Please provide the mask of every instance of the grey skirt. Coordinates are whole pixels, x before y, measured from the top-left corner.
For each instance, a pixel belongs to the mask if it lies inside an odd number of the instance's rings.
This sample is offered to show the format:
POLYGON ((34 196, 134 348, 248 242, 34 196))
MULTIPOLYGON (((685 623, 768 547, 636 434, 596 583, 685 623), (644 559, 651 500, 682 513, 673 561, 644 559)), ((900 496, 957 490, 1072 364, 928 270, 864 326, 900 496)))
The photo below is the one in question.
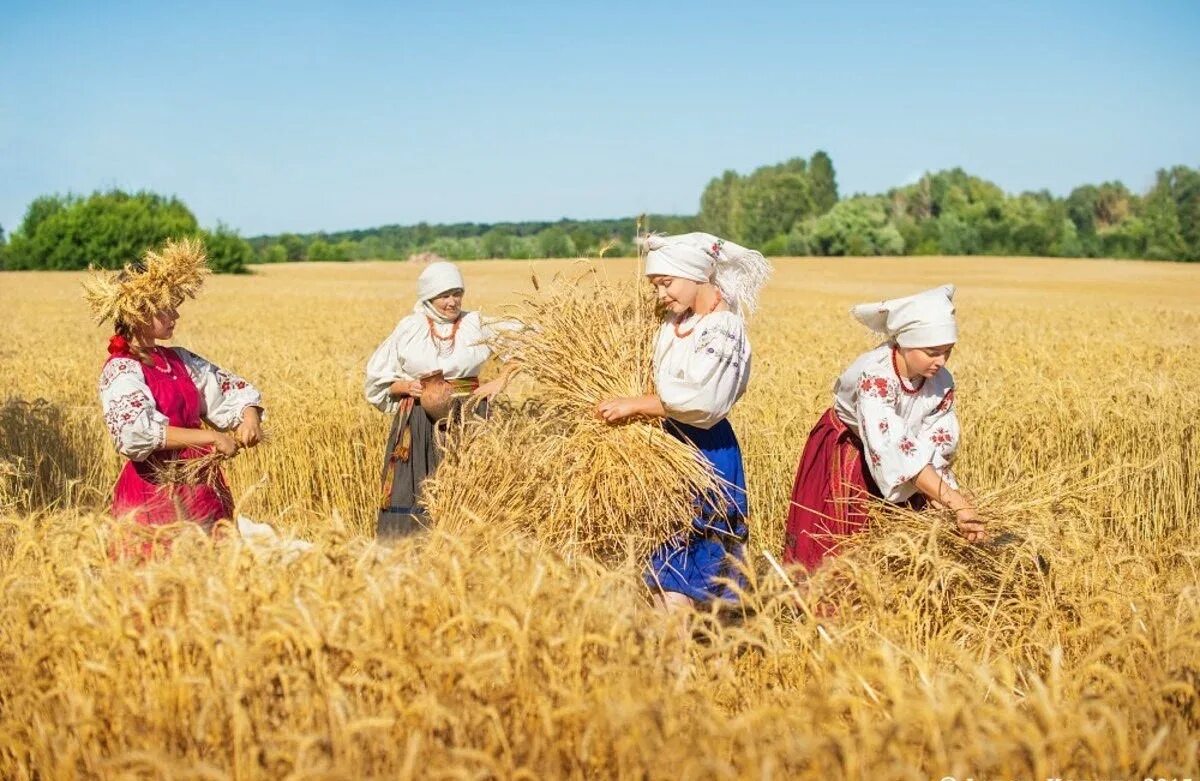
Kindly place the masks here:
MULTIPOLYGON (((422 531, 430 526, 430 518, 422 500, 422 485, 426 478, 434 473, 442 459, 444 443, 438 441, 437 430, 444 430, 450 419, 463 414, 464 403, 455 401, 449 416, 439 421, 432 421, 421 407, 419 401, 414 399, 410 410, 401 409, 394 417, 385 449, 382 479, 382 500, 377 519, 377 537, 382 539, 406 536, 422 531), (407 458, 403 458, 396 448, 407 431, 407 458)), ((472 413, 482 416, 488 414, 486 401, 471 405, 472 413)))

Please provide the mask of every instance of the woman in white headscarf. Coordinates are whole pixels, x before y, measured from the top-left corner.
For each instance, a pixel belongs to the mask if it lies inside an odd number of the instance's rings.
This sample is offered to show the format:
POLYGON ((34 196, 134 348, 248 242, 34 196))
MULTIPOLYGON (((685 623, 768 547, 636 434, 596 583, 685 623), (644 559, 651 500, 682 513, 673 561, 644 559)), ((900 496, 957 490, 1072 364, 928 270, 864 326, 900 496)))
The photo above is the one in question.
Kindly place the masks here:
POLYGON ((367 402, 394 417, 386 447, 377 530, 380 537, 410 534, 428 525, 428 517, 421 499, 421 483, 434 471, 442 458, 434 439, 435 427, 444 423, 448 409, 457 410, 462 400, 471 396, 487 400, 501 388, 504 378, 480 385, 477 374, 492 353, 486 342, 494 334, 478 313, 461 309, 465 287, 460 271, 450 262, 434 262, 421 273, 417 282, 417 298, 412 313, 401 319, 389 337, 375 351, 367 365, 364 389, 367 402))
POLYGON ((736 590, 730 586, 744 580, 739 566, 747 536, 748 500, 740 445, 726 416, 749 385, 751 351, 744 318, 752 312, 771 268, 761 254, 705 233, 692 233, 675 236, 649 236, 643 241, 647 250, 645 270, 667 315, 655 339, 653 359, 656 394, 607 400, 598 405, 599 416, 611 424, 633 417, 665 418, 667 431, 695 445, 724 481, 718 496, 699 497, 690 532, 666 541, 652 554, 645 578, 667 610, 720 599, 736 600, 736 590))
POLYGON ((945 285, 907 297, 856 306, 850 311, 858 321, 887 338, 878 347, 859 356, 835 382, 833 406, 824 413, 809 435, 796 475, 787 524, 784 559, 813 571, 827 556, 835 554, 839 539, 863 529, 867 521, 866 504, 871 498, 918 507, 930 502, 954 512, 958 530, 969 542, 984 540, 984 527, 970 500, 961 493, 951 468, 961 434, 954 406, 954 381, 945 365, 958 338, 952 285, 945 285))

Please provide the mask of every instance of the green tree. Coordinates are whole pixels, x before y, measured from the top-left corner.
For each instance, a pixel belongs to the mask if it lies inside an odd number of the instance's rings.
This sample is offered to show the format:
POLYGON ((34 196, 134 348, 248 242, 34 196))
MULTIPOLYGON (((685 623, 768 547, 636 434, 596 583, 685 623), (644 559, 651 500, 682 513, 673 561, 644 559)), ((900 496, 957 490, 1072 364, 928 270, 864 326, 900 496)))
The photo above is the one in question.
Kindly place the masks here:
POLYGON ((943 216, 932 223, 936 226, 937 234, 936 246, 939 254, 956 255, 972 255, 979 254, 983 251, 982 240, 977 228, 963 216, 951 213, 943 216))
POLYGON ((838 201, 838 192, 834 167, 830 156, 822 150, 817 150, 811 157, 808 167, 808 175, 814 208, 817 215, 827 213, 838 201))
POLYGON ((1159 170, 1154 188, 1145 197, 1140 215, 1145 226, 1145 249, 1143 256, 1148 259, 1161 260, 1174 260, 1187 258, 1189 253, 1183 233, 1176 196, 1172 188, 1171 172, 1159 170))
POLYGON ((357 242, 348 239, 344 239, 333 245, 331 255, 331 260, 344 261, 348 261, 356 259, 358 255, 359 246, 357 242))
POLYGON ((1146 223, 1140 216, 1134 215, 1107 230, 1098 233, 1097 254, 1102 257, 1121 258, 1142 258, 1146 256, 1146 247, 1149 233, 1146 223))
POLYGON ((280 243, 276 242, 265 247, 261 255, 262 263, 280 263, 288 261, 287 249, 280 243))
POLYGON ((11 268, 40 269, 83 269, 91 264, 107 268, 118 268, 142 255, 146 250, 161 244, 167 239, 197 234, 198 227, 195 217, 180 200, 146 192, 130 193, 114 190, 81 198, 73 196, 50 196, 39 198, 30 204, 22 224, 14 234, 6 252, 6 265, 11 268))
POLYGON ((805 223, 796 237, 789 239, 797 245, 804 245, 811 254, 844 256, 897 255, 904 253, 904 239, 889 218, 886 198, 861 196, 841 201, 825 214, 805 223))
POLYGON ((1155 185, 1145 199, 1146 213, 1151 233, 1150 256, 1174 259, 1200 260, 1200 171, 1183 166, 1158 171, 1155 185))
POLYGON ((287 262, 303 261, 306 257, 306 248, 304 240, 294 234, 286 233, 279 236, 278 243, 285 248, 287 262))
POLYGON ((717 235, 733 238, 741 236, 740 217, 740 192, 741 178, 735 171, 727 170, 721 176, 710 181, 701 195, 700 224, 704 230, 717 235))
POLYGON ((570 237, 562 227, 553 226, 537 234, 538 256, 549 258, 564 258, 575 257, 576 249, 570 237))
POLYGON ((254 252, 249 243, 239 236, 237 232, 218 222, 217 228, 212 232, 205 231, 201 234, 204 241, 210 267, 217 273, 247 273, 247 265, 254 262, 254 252))
POLYGON ((799 171, 797 166, 785 163, 781 166, 759 169, 744 181, 739 189, 741 220, 740 229, 734 239, 751 245, 759 245, 775 237, 787 233, 795 223, 815 213, 807 175, 799 171))
POLYGON ((317 238, 308 245, 306 253, 306 259, 310 261, 326 261, 333 260, 333 247, 328 242, 321 238, 317 238))
POLYGON ((1050 248, 1049 254, 1058 257, 1082 257, 1086 255, 1088 250, 1087 245, 1080 237, 1075 223, 1069 217, 1061 220, 1060 228, 1058 234, 1050 248))
POLYGON ((518 236, 513 239, 509 252, 509 257, 513 259, 531 259, 537 257, 539 251, 537 238, 533 236, 518 236))
POLYGON ((513 253, 515 238, 507 229, 494 228, 481 235, 482 255, 487 258, 508 258, 513 253))

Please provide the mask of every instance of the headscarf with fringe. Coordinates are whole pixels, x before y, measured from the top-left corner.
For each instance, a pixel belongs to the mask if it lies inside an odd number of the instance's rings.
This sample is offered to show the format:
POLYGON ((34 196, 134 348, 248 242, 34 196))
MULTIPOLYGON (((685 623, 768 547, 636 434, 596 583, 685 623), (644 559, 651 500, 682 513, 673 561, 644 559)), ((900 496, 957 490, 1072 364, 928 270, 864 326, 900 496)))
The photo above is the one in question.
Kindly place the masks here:
POLYGON ((132 328, 148 326, 156 313, 179 306, 184 300, 195 297, 210 272, 203 244, 197 237, 167 241, 160 249, 147 250, 139 262, 126 264, 121 271, 110 271, 89 267, 90 276, 83 284, 85 298, 98 324, 110 320, 132 328))
POLYGON ((699 282, 712 282, 717 286, 733 311, 747 317, 757 309, 759 292, 771 273, 771 266, 761 253, 705 232, 693 232, 679 235, 665 235, 649 234, 638 239, 646 249, 645 276, 672 276, 699 282))
POLYGON ((959 340, 953 300, 956 289, 953 284, 944 284, 938 287, 905 297, 880 302, 860 304, 853 307, 850 312, 858 321, 902 347, 932 347, 955 343, 959 340))

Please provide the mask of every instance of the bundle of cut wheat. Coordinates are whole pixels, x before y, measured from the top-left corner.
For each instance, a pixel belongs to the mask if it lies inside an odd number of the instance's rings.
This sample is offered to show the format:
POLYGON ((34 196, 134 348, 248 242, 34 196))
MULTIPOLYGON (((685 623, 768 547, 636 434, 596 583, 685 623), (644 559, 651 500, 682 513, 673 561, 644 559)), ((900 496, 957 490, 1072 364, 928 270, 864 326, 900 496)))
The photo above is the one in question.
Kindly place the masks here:
POLYGON ((544 290, 535 290, 512 313, 521 328, 500 330, 493 347, 533 380, 531 397, 524 406, 496 405, 488 421, 467 417, 447 433, 447 456, 425 491, 430 513, 439 527, 451 530, 482 522, 502 532, 522 530, 568 555, 584 554, 608 560, 643 557, 658 543, 690 526, 697 496, 711 495, 718 479, 692 446, 670 435, 658 421, 640 420, 612 427, 596 417, 596 405, 606 398, 653 393, 650 344, 658 319, 645 285, 609 282, 594 267, 580 276, 558 278, 544 290))
POLYGON ((971 645, 986 654, 1015 652, 1031 637, 1055 636, 1072 623, 1077 609, 1056 582, 1055 559, 1068 518, 1039 503, 993 498, 981 504, 980 514, 988 520, 989 540, 981 544, 969 544, 957 534, 952 514, 934 509, 918 511, 879 504, 872 508, 870 525, 865 532, 844 539, 839 554, 802 583, 809 607, 820 617, 840 621, 857 621, 866 616, 880 616, 874 631, 922 647, 948 641, 954 645, 971 645))

